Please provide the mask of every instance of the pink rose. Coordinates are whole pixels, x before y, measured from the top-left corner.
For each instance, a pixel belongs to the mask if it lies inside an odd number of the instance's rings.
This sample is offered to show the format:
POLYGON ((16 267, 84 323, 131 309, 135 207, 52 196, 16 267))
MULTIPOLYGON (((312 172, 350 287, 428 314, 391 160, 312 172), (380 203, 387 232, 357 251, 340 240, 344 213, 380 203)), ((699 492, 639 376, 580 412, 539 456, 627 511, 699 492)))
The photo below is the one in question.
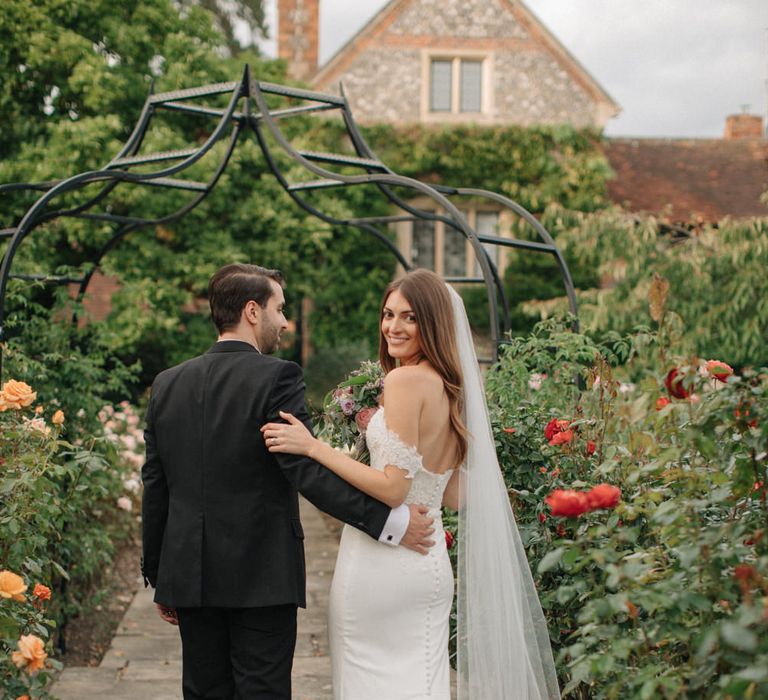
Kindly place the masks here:
POLYGON ((355 421, 360 431, 365 432, 371 419, 378 409, 374 407, 362 408, 355 416, 355 421))

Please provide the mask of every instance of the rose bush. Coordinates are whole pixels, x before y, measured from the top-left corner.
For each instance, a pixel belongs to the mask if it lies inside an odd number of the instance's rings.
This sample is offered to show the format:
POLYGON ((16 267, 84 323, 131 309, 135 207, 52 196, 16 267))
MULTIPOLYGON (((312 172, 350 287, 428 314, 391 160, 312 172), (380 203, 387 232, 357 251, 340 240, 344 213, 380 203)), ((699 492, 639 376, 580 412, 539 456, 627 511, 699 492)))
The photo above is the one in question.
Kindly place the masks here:
POLYGON ((500 460, 550 629, 565 698, 768 698, 768 508, 766 501, 768 441, 768 372, 677 354, 673 334, 663 332, 666 299, 662 280, 652 284, 655 326, 639 328, 629 335, 608 334, 600 341, 571 331, 566 322, 551 319, 539 324, 530 337, 510 340, 499 362, 487 372, 486 385, 500 460), (549 378, 532 391, 530 378, 544 374, 549 378), (571 439, 552 440, 570 430, 571 439))
POLYGON ((40 401, 41 393, 24 381, 9 378, 0 388, 0 613, 0 697, 45 697, 50 672, 61 667, 54 657, 66 631, 66 621, 88 607, 104 570, 108 568, 116 542, 136 532, 136 519, 116 506, 119 499, 129 495, 131 504, 138 496, 139 417, 128 405, 104 409, 103 435, 98 437, 79 430, 76 434, 63 433, 70 420, 56 398, 40 401))

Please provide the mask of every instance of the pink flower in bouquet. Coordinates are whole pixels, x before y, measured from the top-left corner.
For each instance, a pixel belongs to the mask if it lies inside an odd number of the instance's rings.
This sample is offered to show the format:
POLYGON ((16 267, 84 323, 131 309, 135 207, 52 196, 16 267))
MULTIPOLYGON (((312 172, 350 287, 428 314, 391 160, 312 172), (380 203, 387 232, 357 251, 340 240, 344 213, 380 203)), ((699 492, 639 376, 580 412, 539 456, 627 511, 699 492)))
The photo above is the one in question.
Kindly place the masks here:
POLYGON ((360 410, 355 416, 355 421, 360 431, 365 432, 371 419, 378 409, 374 407, 368 407, 360 410))
POLYGON ((354 414, 355 401, 354 398, 348 397, 344 397, 339 399, 339 404, 344 415, 349 416, 355 415, 354 414))

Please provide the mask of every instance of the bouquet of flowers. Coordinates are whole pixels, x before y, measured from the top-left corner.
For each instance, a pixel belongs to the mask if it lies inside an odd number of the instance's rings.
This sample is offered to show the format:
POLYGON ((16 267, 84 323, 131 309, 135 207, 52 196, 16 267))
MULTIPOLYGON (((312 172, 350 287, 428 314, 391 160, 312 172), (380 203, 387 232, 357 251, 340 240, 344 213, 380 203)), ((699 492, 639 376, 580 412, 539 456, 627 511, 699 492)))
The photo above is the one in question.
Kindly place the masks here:
POLYGON ((325 396, 323 406, 323 414, 319 420, 318 437, 326 441, 337 449, 348 450, 353 458, 366 464, 370 464, 370 457, 366 445, 364 435, 369 421, 378 408, 383 387, 384 373, 378 361, 364 361, 359 368, 351 372, 349 376, 325 396))

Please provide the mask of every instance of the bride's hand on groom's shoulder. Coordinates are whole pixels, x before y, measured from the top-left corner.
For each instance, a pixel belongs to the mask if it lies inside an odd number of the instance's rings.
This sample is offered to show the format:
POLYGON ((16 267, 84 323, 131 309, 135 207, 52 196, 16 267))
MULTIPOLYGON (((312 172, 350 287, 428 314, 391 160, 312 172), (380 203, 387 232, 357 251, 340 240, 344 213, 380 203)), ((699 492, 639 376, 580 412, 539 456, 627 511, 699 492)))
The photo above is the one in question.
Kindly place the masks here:
POLYGON ((316 439, 301 421, 291 414, 280 410, 279 415, 287 423, 267 423, 261 429, 268 450, 272 453, 278 452, 305 455, 309 455, 316 439))

